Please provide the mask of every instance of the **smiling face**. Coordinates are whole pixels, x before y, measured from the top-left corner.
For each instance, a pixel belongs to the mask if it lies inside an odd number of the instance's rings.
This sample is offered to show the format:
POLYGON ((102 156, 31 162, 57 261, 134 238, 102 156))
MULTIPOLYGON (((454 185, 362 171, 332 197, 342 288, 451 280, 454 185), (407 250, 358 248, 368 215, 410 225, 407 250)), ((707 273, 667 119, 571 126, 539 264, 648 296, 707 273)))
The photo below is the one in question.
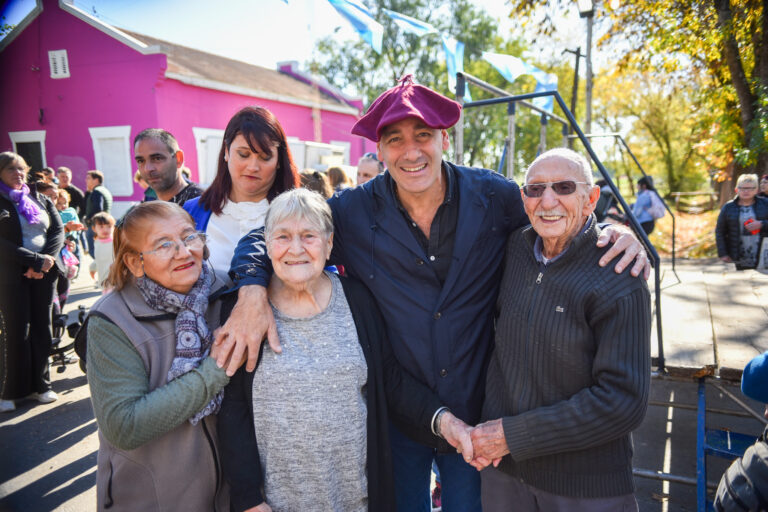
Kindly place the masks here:
POLYGON ((298 218, 293 217, 279 222, 272 228, 267 245, 268 254, 272 262, 275 277, 279 278, 284 283, 299 287, 307 286, 322 276, 323 269, 327 260, 330 256, 332 247, 332 237, 323 232, 316 226, 302 217, 298 218))
POLYGON ((756 195, 758 191, 758 186, 756 182, 744 180, 740 185, 736 187, 737 194, 742 201, 748 202, 753 200, 756 195))
POLYGON ((131 252, 126 255, 125 262, 132 274, 137 277, 146 276, 167 289, 183 294, 187 294, 198 280, 202 270, 203 254, 204 250, 203 246, 196 248, 185 247, 182 240, 196 231, 194 226, 185 218, 179 215, 175 215, 168 218, 151 219, 143 223, 140 235, 133 246, 135 252, 131 252), (172 257, 165 257, 155 252, 162 244, 169 241, 178 243, 178 249, 172 257))
POLYGON ((442 152, 449 148, 449 140, 446 130, 434 129, 427 126, 419 118, 407 118, 384 128, 377 146, 379 160, 383 162, 398 186, 398 194, 416 196, 430 192, 434 193, 442 190, 442 152))
POLYGON ((65 188, 69 186, 71 181, 71 177, 69 173, 63 170, 59 170, 57 174, 59 181, 60 188, 65 188))
POLYGON ((180 169, 183 164, 183 156, 180 151, 172 153, 162 141, 156 138, 149 137, 139 140, 135 146, 135 160, 142 178, 151 187, 157 192, 162 192, 173 189, 179 181, 180 169))
POLYGON ((25 182, 28 170, 24 162, 18 159, 11 160, 4 168, 0 170, 0 181, 12 189, 21 189, 25 182))
POLYGON ((235 202, 249 201, 256 202, 265 199, 275 180, 278 160, 278 154, 277 147, 267 148, 271 151, 267 153, 255 143, 252 149, 248 142, 242 134, 238 134, 228 148, 225 148, 225 157, 232 182, 232 186, 229 199, 235 202))
MULTIPOLYGON (((594 210, 600 191, 599 187, 594 186, 590 189, 587 185, 578 184, 574 193, 559 196, 550 185, 544 191, 540 198, 529 197, 521 190, 524 207, 533 228, 543 240, 545 256, 551 258, 563 251, 583 226, 586 218, 594 210)), ((584 182, 584 176, 576 167, 576 163, 560 157, 552 157, 539 162, 530 169, 526 181, 526 185, 564 181, 584 182)))

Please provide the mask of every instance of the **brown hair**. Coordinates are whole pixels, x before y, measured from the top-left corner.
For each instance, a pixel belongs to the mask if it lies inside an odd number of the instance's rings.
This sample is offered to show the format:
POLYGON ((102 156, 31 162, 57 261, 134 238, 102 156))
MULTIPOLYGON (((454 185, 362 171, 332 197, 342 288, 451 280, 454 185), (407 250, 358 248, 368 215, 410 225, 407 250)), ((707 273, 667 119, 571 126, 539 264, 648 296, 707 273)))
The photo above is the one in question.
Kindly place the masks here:
POLYGON ((351 184, 351 181, 343 170, 340 167, 334 166, 327 169, 327 173, 331 186, 334 190, 341 185, 347 184, 351 184))
POLYGON ((317 192, 327 199, 334 193, 327 177, 323 174, 313 169, 308 169, 301 172, 300 176, 302 189, 303 188, 317 192))
POLYGON ((10 151, 0 153, 0 171, 3 170, 14 162, 17 161, 25 168, 28 173, 29 167, 22 156, 10 151))
POLYGON ((258 145, 266 156, 271 158, 275 143, 278 157, 274 183, 266 195, 269 202, 282 192, 298 187, 300 182, 297 170, 294 164, 283 129, 276 117, 268 110, 262 107, 245 107, 235 114, 230 120, 225 131, 218 161, 217 173, 209 188, 203 193, 199 201, 201 206, 219 216, 224 206, 229 199, 232 186, 232 182, 225 156, 225 149, 228 150, 235 138, 239 135, 243 135, 252 151, 257 152, 255 145, 258 145))
POLYGON ((64 189, 60 188, 57 192, 57 198, 61 198, 62 197, 66 199, 67 205, 69 205, 71 198, 70 194, 64 189))
POLYGON ((43 193, 49 190, 58 190, 57 186, 51 183, 41 180, 36 182, 35 183, 35 190, 40 193, 43 193))
POLYGON ((101 186, 104 182, 104 176, 102 172, 98 170, 91 170, 87 172, 87 176, 89 176, 93 179, 98 179, 101 186))
MULTIPOLYGON (((133 279, 133 275, 126 264, 125 259, 128 254, 138 252, 133 244, 140 238, 140 234, 149 226, 149 222, 154 220, 163 221, 174 215, 181 216, 194 228, 195 223, 192 217, 185 210, 175 203, 163 201, 150 201, 141 203, 129 209, 117 224, 113 236, 113 246, 114 260, 111 266, 106 282, 117 290, 124 288, 133 279)), ((208 256, 208 251, 207 246, 202 253, 205 260, 208 256)))

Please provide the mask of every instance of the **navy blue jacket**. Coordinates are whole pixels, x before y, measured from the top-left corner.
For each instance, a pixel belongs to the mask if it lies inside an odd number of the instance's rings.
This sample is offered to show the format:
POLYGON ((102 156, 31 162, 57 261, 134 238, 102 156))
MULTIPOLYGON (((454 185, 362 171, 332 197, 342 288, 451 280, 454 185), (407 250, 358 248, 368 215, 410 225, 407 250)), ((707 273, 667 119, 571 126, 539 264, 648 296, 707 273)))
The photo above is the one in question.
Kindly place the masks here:
MULTIPOLYGON (((441 285, 424 252, 397 208, 391 185, 391 177, 387 171, 361 186, 342 191, 329 200, 334 219, 335 232, 331 263, 343 265, 348 273, 365 284, 376 299, 386 321, 388 337, 398 362, 412 375, 432 389, 456 416, 473 425, 479 420, 483 401, 486 369, 493 343, 494 308, 499 289, 506 239, 511 232, 528 223, 517 183, 491 171, 444 164, 454 168, 458 187, 459 209, 453 258, 445 283, 441 285)), ((267 284, 270 269, 258 237, 245 237, 235 251, 231 275, 237 284, 267 284)), ((409 435, 426 444, 436 445, 436 438, 423 438, 404 428, 409 435)))
MULTIPOLYGON (((739 246, 740 238, 743 228, 739 221, 739 213, 738 196, 723 206, 718 217, 715 231, 718 257, 728 256, 735 262, 737 262, 737 268, 747 268, 738 264, 739 258, 739 246)), ((755 213, 755 219, 763 222, 760 232, 761 239, 768 236, 768 199, 756 197, 753 205, 755 213)))

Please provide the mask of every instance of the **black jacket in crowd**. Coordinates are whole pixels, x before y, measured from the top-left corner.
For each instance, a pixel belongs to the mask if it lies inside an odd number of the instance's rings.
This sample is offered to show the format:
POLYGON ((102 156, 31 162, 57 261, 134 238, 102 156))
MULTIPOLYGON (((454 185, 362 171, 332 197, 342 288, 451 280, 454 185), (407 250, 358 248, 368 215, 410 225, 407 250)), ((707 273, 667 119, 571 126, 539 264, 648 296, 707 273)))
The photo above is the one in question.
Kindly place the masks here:
MULTIPOLYGON (((431 422, 433 414, 442 404, 437 396, 407 373, 397 362, 387 339, 383 318, 372 296, 365 286, 351 278, 341 277, 341 283, 356 327, 358 338, 368 366, 367 417, 367 471, 369 512, 395 511, 393 469, 388 428, 390 412, 402 421, 413 425, 413 432, 422 436, 431 435, 431 422)), ((218 431, 224 475, 230 486, 232 511, 240 511, 259 505, 265 500, 262 492, 263 478, 253 420, 252 382, 255 372, 246 372, 243 365, 232 378, 226 388, 221 410, 218 415, 218 431)), ((236 294, 230 294, 231 298, 224 301, 222 322, 231 310, 236 294)))
MULTIPOLYGON (((725 204, 721 210, 717 222, 715 231, 718 257, 729 256, 736 264, 737 269, 748 268, 739 265, 739 245, 740 237, 744 228, 739 221, 739 213, 738 196, 725 204)), ((763 221, 763 225, 760 231, 761 239, 768 236, 768 200, 760 197, 755 197, 754 207, 755 213, 755 220, 763 221)))

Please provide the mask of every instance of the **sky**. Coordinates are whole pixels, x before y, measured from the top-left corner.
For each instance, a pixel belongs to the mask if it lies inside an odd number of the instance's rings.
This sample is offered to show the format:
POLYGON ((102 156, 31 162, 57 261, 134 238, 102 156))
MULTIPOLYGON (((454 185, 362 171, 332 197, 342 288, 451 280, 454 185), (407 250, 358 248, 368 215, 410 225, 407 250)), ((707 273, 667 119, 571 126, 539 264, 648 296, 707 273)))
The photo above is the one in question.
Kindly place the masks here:
MULTIPOLYGON (((340 40, 354 39, 358 36, 327 0, 287 0, 223 0, 216 2, 209 0, 73 0, 76 6, 113 25, 179 44, 273 69, 279 61, 295 60, 303 64, 312 58, 315 42, 320 38, 331 36, 340 40)), ((532 51, 540 57, 543 50, 548 61, 559 58, 564 47, 584 46, 586 41, 584 20, 580 20, 573 8, 567 15, 557 14, 559 43, 532 51)), ((475 3, 499 21, 502 35, 507 35, 514 25, 509 16, 511 8, 504 0, 475 0, 475 3)), ((4 23, 17 24, 35 4, 35 0, 9 0, 4 3, 0 16, 5 16, 4 23)), ((573 60, 572 56, 564 55, 563 59, 573 60)))

